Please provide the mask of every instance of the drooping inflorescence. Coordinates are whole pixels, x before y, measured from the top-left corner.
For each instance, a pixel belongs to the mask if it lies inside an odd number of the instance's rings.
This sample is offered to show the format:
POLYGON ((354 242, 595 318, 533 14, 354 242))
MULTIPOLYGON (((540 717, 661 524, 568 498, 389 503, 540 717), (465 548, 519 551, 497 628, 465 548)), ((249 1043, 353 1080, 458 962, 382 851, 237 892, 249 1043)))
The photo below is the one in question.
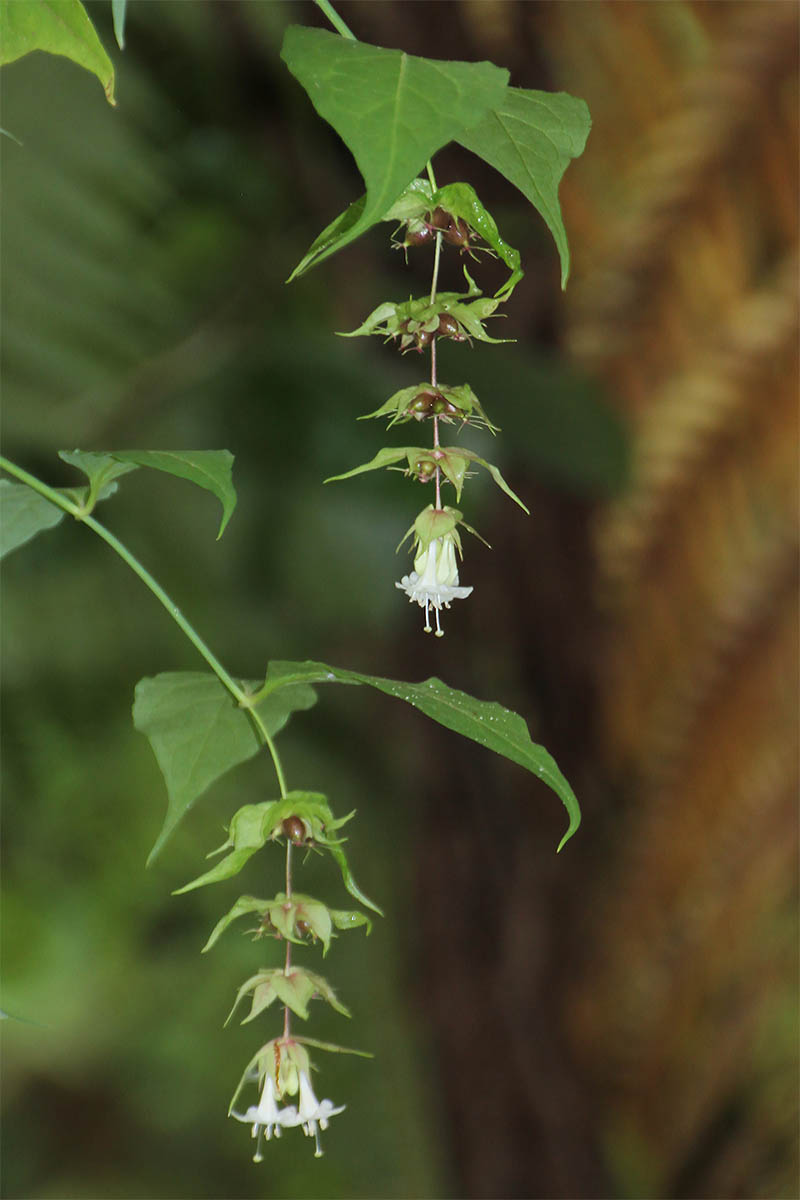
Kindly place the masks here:
POLYGON ((497 432, 468 383, 451 386, 439 381, 437 369, 437 344, 441 338, 471 345, 474 340, 497 344, 507 340, 488 335, 484 323, 510 295, 522 275, 519 253, 501 238, 496 224, 469 184, 457 183, 437 189, 431 179, 415 178, 383 218, 396 224, 392 245, 408 254, 409 248, 432 246, 434 257, 431 292, 427 297, 380 304, 357 329, 341 336, 380 335, 403 352, 429 353, 431 378, 397 392, 369 417, 389 417, 388 425, 431 422, 432 446, 384 447, 370 462, 328 479, 327 483, 406 461, 405 475, 435 488, 435 500, 419 514, 403 541, 412 535, 413 569, 395 585, 424 610, 424 630, 442 637, 441 610, 470 595, 473 589, 460 584, 458 562, 463 553, 459 526, 475 534, 458 509, 443 502, 442 492, 447 483, 453 487, 458 504, 471 466, 485 467, 496 483, 527 513, 527 508, 506 483, 497 467, 469 449, 441 444, 442 426, 457 424, 459 432, 470 424, 497 432), (437 291, 442 246, 450 246, 475 259, 479 250, 500 257, 509 269, 509 277, 494 296, 485 296, 464 266, 465 293, 437 291))
POLYGON ((177 891, 181 893, 234 876, 252 856, 272 842, 285 843, 285 888, 267 900, 243 894, 214 927, 203 950, 208 951, 232 922, 245 915, 256 922, 250 931, 255 940, 268 939, 285 943, 283 964, 262 967, 240 986, 228 1021, 244 999, 250 999, 250 1010, 241 1023, 253 1021, 277 1001, 283 1008, 282 1032, 262 1045, 247 1065, 230 1104, 229 1115, 250 1125, 256 1143, 254 1162, 262 1161, 262 1141, 281 1136, 282 1129, 298 1127, 315 1140, 315 1156, 321 1156, 320 1132, 326 1129, 330 1118, 345 1110, 328 1099, 317 1100, 311 1084, 312 1065, 307 1046, 339 1052, 362 1053, 292 1033, 292 1015, 307 1021, 311 999, 321 998, 339 1013, 349 1017, 349 1012, 325 977, 292 961, 292 946, 319 944, 325 957, 337 932, 364 926, 369 933, 372 920, 360 910, 338 910, 293 889, 292 849, 330 853, 340 868, 346 889, 364 905, 381 912, 357 887, 350 871, 338 831, 354 814, 335 819, 323 794, 290 790, 279 799, 241 807, 231 820, 226 841, 214 853, 228 852, 214 867, 177 891), (241 1112, 235 1108, 245 1087, 256 1086, 259 1100, 241 1112), (298 1104, 283 1103, 297 1095, 298 1104))

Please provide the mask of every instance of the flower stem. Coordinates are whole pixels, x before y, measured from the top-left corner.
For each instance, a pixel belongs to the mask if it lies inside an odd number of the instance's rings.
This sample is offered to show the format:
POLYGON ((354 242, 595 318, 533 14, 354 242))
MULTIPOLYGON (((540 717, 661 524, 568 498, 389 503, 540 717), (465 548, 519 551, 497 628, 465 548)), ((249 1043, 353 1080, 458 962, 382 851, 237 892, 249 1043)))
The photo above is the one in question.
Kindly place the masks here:
MULTIPOLYGON (((291 866, 292 844, 291 837, 287 836, 286 855, 286 892, 287 900, 291 900, 292 890, 292 873, 291 866)), ((291 943, 287 937, 285 952, 284 974, 288 979, 291 969, 291 943)), ((285 1004, 284 1009, 284 1039, 288 1039, 290 1035, 290 1008, 285 1004)))
POLYGON ((357 40, 352 32, 347 25, 335 10, 329 0, 315 0, 318 6, 339 34, 344 37, 350 40, 357 40))
POLYGON ((113 533, 92 517, 90 512, 77 503, 4 457, 0 456, 0 467, 52 503, 87 526, 111 547, 140 579, 166 610, 240 707, 246 710, 272 757, 282 797, 286 794, 285 780, 276 748, 260 716, 252 706, 251 698, 233 679, 170 597, 141 563, 113 533))
MULTIPOLYGON (((435 240, 434 258, 430 296, 430 304, 434 303, 436 297, 441 254, 442 236, 441 232, 437 232, 435 240)), ((437 386, 437 336, 435 332, 430 344, 431 386, 435 390, 437 386)), ((441 469, 437 466, 435 472, 435 508, 438 512, 441 508, 441 469)), ((439 424, 438 415, 433 415, 433 427, 434 449, 439 447, 439 424)), ((432 188, 436 191, 436 182, 430 160, 427 164, 427 171, 432 188)))

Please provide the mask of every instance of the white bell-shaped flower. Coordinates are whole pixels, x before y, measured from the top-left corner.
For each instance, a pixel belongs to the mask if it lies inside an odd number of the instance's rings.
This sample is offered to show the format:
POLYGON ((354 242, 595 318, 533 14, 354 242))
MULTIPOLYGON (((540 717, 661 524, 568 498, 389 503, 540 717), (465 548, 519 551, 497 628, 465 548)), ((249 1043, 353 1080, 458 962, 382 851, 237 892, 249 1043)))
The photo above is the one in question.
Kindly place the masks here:
POLYGON ((243 1115, 234 1110, 230 1113, 235 1119, 252 1125, 252 1137, 257 1138, 258 1142, 254 1161, 258 1162, 262 1161, 261 1148, 261 1137, 263 1133, 269 1141, 274 1131, 276 1137, 280 1137, 282 1127, 294 1127, 300 1123, 297 1108, 293 1106, 288 1106, 282 1109, 278 1107, 275 1087, 272 1077, 268 1074, 265 1078, 264 1084, 258 1106, 250 1106, 243 1115))
POLYGON ((430 621, 430 609, 434 609, 436 624, 436 637, 443 636, 439 615, 441 608, 449 608, 452 600, 467 598, 474 588, 459 586, 459 577, 456 556, 456 534, 452 531, 431 541, 415 558, 413 571, 395 585, 405 591, 411 602, 416 602, 425 609, 424 632, 432 632, 430 621))
POLYGON ((345 1106, 335 1107, 332 1101, 328 1099, 318 1101, 313 1091, 309 1077, 305 1071, 301 1071, 299 1075, 299 1107, 297 1117, 297 1123, 302 1125, 304 1133, 308 1136, 314 1136, 316 1144, 315 1157, 323 1156, 319 1136, 319 1129, 324 1130, 328 1127, 329 1118, 344 1111, 345 1106))

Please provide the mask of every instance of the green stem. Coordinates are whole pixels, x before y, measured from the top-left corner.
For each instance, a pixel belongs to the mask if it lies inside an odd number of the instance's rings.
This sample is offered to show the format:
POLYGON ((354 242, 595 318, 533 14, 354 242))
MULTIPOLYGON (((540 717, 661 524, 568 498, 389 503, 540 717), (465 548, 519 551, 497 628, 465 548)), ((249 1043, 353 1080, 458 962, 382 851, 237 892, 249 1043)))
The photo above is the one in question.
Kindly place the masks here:
POLYGON ((277 750, 260 716, 252 706, 252 698, 236 683, 169 596, 153 577, 128 549, 105 527, 93 518, 86 509, 4 457, 0 455, 0 467, 52 503, 90 528, 117 553, 159 601, 206 662, 240 707, 246 710, 271 754, 282 797, 286 795, 286 784, 277 750))
POLYGON ((281 798, 285 798, 287 793, 286 783, 277 749, 273 740, 267 731, 259 714, 252 706, 252 698, 248 697, 249 703, 244 705, 271 755, 279 786, 281 798))
POLYGON ((182 631, 206 661, 218 678, 238 703, 247 702, 247 696, 234 681, 168 595, 138 560, 111 532, 89 514, 77 518, 82 521, 109 545, 137 575, 159 601, 182 631))
POLYGON ((335 10, 329 0, 315 0, 318 6, 339 34, 344 37, 350 40, 357 40, 352 32, 335 10))

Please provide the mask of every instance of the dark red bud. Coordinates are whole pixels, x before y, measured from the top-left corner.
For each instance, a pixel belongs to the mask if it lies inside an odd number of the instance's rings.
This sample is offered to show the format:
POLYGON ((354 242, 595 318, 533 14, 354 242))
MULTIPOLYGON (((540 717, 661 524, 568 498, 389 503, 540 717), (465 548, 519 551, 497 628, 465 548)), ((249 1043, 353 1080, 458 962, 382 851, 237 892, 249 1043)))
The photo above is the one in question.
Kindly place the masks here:
POLYGON ((296 920, 295 926, 297 934, 301 936, 306 936, 311 933, 311 928, 309 924, 306 920, 300 918, 296 920))
POLYGON ((443 238, 448 244, 464 248, 469 247, 469 240, 470 230, 466 222, 459 218, 452 221, 450 225, 443 231, 443 238))
POLYGON ((426 244, 432 240, 434 236, 434 231, 428 224, 424 224, 414 230, 408 227, 403 245, 410 247, 414 247, 426 244))
POLYGON ((306 839, 306 827, 303 821, 298 817, 293 815, 282 820, 282 830, 284 834, 293 844, 302 844, 306 839))
POLYGON ((461 336, 460 331, 460 327, 456 319, 451 315, 447 313, 442 313, 439 318, 438 333, 446 337, 457 338, 461 336))

